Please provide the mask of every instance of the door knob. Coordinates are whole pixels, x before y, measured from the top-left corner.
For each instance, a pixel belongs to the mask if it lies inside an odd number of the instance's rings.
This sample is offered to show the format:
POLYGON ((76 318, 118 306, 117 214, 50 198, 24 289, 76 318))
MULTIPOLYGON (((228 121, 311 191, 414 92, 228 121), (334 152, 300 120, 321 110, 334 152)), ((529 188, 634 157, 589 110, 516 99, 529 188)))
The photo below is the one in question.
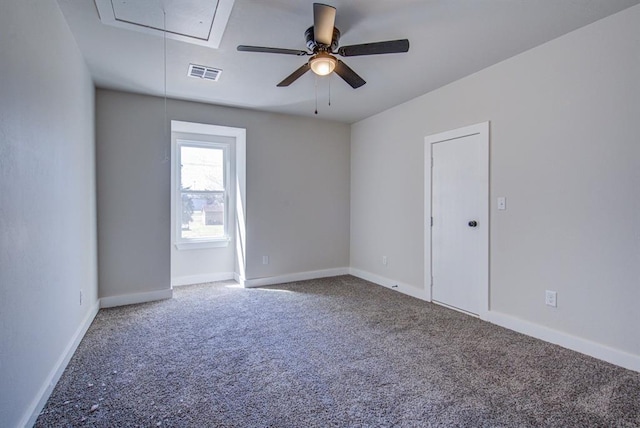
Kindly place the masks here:
POLYGON ((477 221, 473 220, 471 221, 469 221, 468 226, 471 227, 477 227, 477 221))

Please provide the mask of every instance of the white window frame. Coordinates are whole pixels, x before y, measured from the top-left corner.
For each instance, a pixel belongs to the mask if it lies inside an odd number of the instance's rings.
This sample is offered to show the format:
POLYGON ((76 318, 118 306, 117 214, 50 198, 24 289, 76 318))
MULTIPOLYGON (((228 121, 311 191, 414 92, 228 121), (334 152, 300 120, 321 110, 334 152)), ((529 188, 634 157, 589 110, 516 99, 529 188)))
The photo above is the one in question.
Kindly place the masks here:
POLYGON ((231 240, 230 229, 231 218, 230 181, 230 144, 210 141, 197 141, 185 139, 176 139, 175 167, 174 200, 176 238, 175 245, 177 249, 181 250, 223 247, 228 246, 231 240), (182 238, 182 217, 181 162, 181 147, 197 147, 223 150, 224 176, 224 211, 223 215, 224 221, 224 236, 217 238, 182 238))

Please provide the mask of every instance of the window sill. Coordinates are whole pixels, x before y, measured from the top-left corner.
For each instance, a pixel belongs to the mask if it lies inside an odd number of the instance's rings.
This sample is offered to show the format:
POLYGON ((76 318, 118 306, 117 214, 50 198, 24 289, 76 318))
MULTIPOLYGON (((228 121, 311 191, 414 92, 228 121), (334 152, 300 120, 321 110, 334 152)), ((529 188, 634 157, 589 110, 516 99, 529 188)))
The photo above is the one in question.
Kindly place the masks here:
POLYGON ((227 247, 230 242, 230 237, 218 239, 212 240, 196 240, 176 242, 175 245, 176 249, 181 250, 193 250, 215 248, 227 247))

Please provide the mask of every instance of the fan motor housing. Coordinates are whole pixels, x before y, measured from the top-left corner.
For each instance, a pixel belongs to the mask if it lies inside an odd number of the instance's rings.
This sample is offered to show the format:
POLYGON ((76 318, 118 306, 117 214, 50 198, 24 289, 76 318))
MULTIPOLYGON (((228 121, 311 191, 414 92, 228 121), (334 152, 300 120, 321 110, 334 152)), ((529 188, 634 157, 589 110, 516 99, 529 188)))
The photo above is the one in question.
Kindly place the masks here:
POLYGON ((305 35, 307 48, 314 53, 321 51, 334 52, 337 50, 341 33, 335 26, 333 29, 333 33, 332 42, 330 46, 321 45, 317 43, 315 39, 314 29, 313 25, 306 30, 305 35))

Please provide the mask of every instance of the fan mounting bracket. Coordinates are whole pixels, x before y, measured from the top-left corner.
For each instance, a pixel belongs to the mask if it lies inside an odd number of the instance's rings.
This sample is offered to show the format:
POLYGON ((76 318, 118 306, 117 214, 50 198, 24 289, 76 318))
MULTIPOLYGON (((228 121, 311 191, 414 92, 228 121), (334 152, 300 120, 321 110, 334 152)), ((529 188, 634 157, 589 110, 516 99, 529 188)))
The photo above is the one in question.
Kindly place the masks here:
POLYGON ((314 26, 311 26, 305 31, 306 45, 309 50, 315 54, 319 52, 324 52, 335 53, 338 48, 341 34, 339 30, 334 26, 333 33, 332 42, 330 46, 327 46, 316 42, 315 37, 314 30, 314 26))

